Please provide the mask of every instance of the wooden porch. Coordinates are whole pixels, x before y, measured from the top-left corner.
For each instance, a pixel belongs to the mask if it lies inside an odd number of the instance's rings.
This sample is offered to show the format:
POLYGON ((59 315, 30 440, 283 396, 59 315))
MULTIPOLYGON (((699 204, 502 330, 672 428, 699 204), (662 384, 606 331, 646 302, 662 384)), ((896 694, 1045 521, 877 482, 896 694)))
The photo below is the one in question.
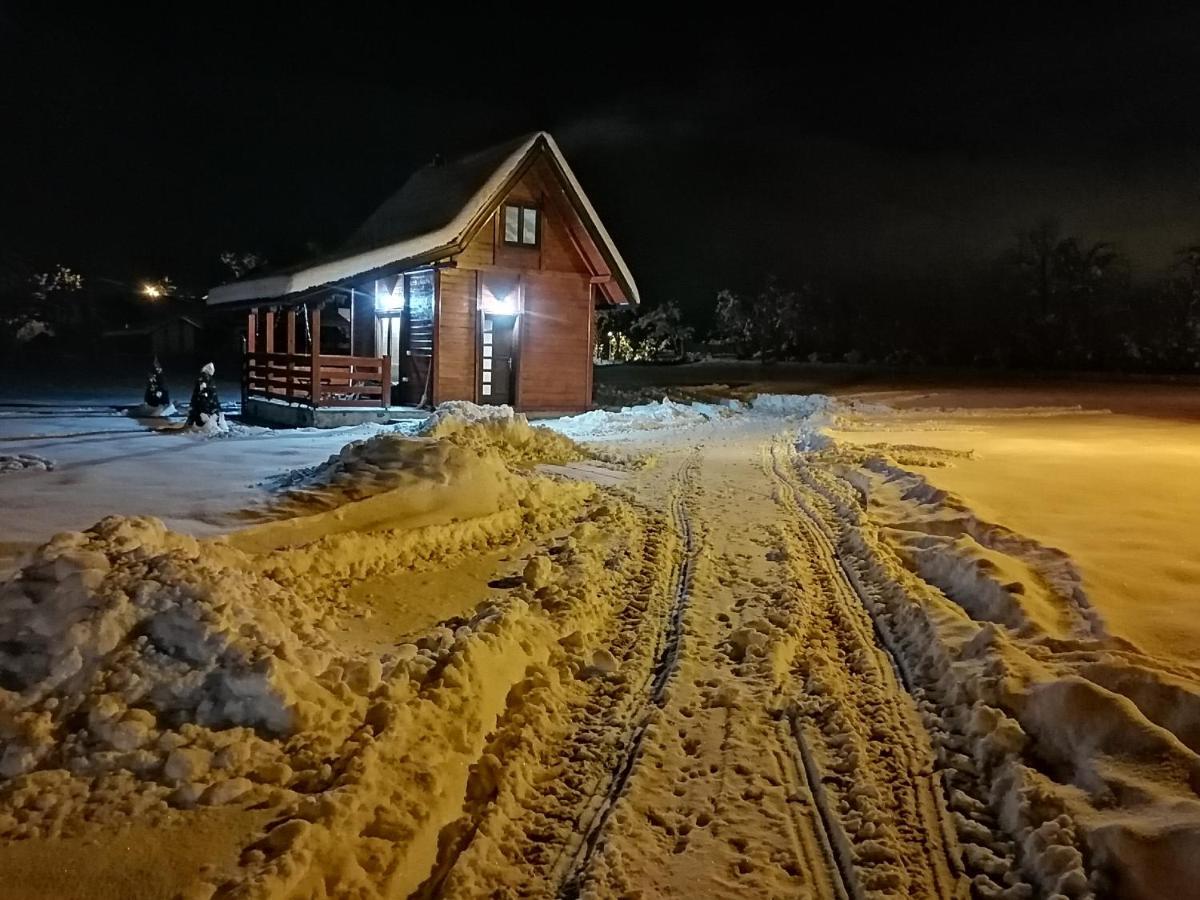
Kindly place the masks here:
POLYGON ((245 355, 243 381, 247 396, 320 407, 359 407, 370 406, 386 408, 390 405, 390 360, 386 358, 248 351, 245 355))
POLYGON ((255 398, 313 407, 370 408, 387 409, 391 404, 391 361, 387 356, 373 357, 321 353, 321 309, 315 306, 307 310, 309 346, 305 352, 297 352, 297 310, 294 306, 285 311, 285 346, 281 351, 276 348, 276 311, 252 309, 248 315, 247 341, 243 371, 243 387, 245 398, 255 398), (259 316, 263 316, 262 341, 259 347, 259 316))

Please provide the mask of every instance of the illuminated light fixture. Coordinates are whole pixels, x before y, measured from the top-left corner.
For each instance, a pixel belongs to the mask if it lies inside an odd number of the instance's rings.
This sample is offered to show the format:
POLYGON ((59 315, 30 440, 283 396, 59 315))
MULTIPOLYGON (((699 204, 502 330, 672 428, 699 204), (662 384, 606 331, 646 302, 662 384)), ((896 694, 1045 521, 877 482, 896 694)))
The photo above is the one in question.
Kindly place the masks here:
POLYGON ((155 284, 149 283, 144 283, 141 289, 141 293, 145 296, 151 299, 157 299, 163 296, 163 291, 161 287, 155 284))
POLYGON ((514 285, 507 292, 500 295, 495 294, 485 283, 482 290, 480 308, 482 312, 493 315, 515 315, 519 312, 518 303, 518 293, 514 285))
POLYGON ((375 298, 375 307, 377 311, 388 312, 398 311, 404 307, 404 299, 402 291, 402 279, 397 279, 396 283, 390 291, 380 282, 376 281, 375 298))

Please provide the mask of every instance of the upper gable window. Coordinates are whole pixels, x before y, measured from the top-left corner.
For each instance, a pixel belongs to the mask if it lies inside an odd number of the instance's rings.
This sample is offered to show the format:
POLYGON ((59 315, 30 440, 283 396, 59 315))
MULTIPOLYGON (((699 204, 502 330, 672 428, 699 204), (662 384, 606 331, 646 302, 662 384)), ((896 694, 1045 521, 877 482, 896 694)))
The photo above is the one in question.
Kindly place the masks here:
POLYGON ((539 239, 539 210, 535 207, 512 205, 505 205, 503 209, 504 242, 509 245, 530 246, 537 246, 539 239))

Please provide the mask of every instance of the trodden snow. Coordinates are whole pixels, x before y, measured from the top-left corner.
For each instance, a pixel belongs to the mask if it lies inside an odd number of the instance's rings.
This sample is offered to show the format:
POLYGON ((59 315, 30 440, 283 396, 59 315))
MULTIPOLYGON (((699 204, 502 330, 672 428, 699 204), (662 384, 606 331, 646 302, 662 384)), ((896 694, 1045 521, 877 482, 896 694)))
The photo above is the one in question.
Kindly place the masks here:
POLYGON ((7 578, 0 586, 0 863, 3 897, 998 897, 1188 897, 1200 879, 1200 613, 1193 588, 1200 576, 1200 424, 1057 405, 926 406, 897 392, 854 397, 714 392, 710 403, 662 400, 532 425, 509 409, 447 403, 422 423, 280 433, 229 423, 225 432, 184 432, 87 404, 0 416, 8 460, 0 485, 7 578))

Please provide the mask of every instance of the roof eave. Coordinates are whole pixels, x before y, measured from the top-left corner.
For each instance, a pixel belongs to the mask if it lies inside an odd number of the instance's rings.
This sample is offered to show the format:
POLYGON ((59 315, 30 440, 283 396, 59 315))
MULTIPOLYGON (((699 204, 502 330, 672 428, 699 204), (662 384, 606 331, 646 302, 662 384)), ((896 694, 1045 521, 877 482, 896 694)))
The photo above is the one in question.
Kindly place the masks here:
POLYGON ((262 282, 281 281, 289 282, 282 292, 275 289, 255 290, 248 294, 244 291, 225 290, 236 288, 252 288, 256 281, 236 282, 214 288, 208 294, 207 305, 229 310, 250 308, 258 306, 287 306, 299 304, 313 296, 324 292, 351 288, 353 282, 384 277, 412 269, 428 267, 462 251, 456 242, 437 247, 429 251, 393 260, 374 267, 357 272, 350 276, 296 288, 292 288, 293 276, 276 276, 257 280, 262 282), (220 298, 214 301, 214 293, 220 298))

